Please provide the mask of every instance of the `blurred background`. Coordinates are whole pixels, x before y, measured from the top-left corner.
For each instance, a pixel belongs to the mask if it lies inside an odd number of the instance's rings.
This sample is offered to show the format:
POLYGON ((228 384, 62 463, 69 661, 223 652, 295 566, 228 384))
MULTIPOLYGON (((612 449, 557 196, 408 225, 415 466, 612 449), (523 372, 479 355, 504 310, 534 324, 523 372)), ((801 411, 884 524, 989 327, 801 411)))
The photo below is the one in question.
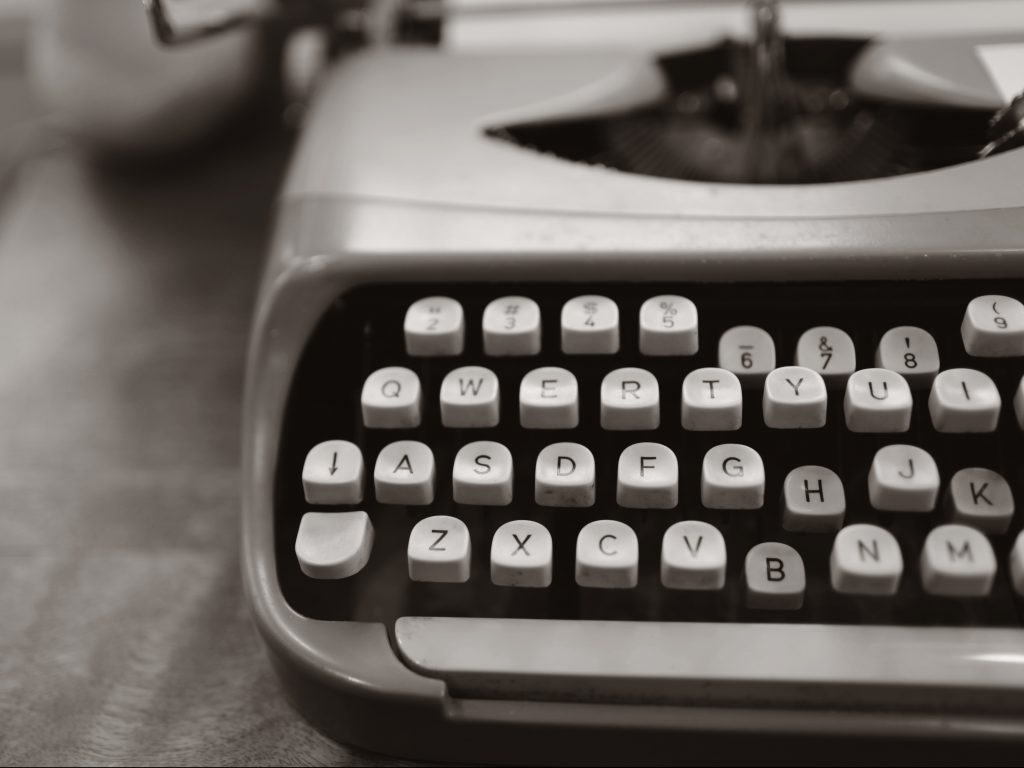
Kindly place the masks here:
POLYGON ((251 313, 278 187, 292 137, 278 117, 250 112, 218 131, 228 112, 253 84, 255 41, 248 35, 229 35, 183 53, 157 49, 138 0, 0 0, 0 518, 0 763, 33 765, 298 763, 327 764, 370 762, 320 737, 294 713, 282 695, 248 616, 238 561, 240 402, 251 313))

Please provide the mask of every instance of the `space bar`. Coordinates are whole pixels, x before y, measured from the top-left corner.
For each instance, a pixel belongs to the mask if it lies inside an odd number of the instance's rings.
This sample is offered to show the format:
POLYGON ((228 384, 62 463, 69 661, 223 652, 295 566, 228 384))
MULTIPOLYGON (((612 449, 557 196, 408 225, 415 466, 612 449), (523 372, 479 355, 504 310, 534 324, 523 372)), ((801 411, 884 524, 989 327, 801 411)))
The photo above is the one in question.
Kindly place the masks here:
POLYGON ((854 706, 935 706, 947 701, 961 709, 1021 709, 1024 689, 1024 632, 1015 629, 593 621, 402 617, 395 624, 396 647, 404 662, 420 674, 445 680, 453 697, 648 703, 687 703, 827 705, 854 706))

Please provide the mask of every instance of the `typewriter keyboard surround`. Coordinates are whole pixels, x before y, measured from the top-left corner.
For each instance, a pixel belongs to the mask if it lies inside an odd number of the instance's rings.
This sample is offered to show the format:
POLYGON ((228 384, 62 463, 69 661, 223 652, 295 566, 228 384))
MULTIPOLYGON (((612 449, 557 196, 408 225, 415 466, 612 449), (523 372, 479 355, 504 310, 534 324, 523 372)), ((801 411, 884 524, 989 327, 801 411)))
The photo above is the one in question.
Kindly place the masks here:
POLYGON ((511 284, 385 285, 358 287, 336 300, 312 336, 295 375, 284 421, 275 487, 275 551, 282 593, 293 609, 310 618, 391 622, 408 615, 1015 627, 1021 624, 1024 584, 1024 541, 1013 501, 1024 495, 1024 355, 1017 332, 1024 308, 1003 296, 1024 296, 1024 281, 716 284, 511 284), (974 569, 942 560, 952 543, 971 556, 974 569), (970 383, 967 409, 956 397, 965 375, 970 383), (337 536, 336 557, 324 551, 329 537, 337 536), (441 340, 423 331, 434 321, 441 340), (416 471, 395 475, 403 461, 416 471), (900 477, 913 466, 912 484, 900 477))

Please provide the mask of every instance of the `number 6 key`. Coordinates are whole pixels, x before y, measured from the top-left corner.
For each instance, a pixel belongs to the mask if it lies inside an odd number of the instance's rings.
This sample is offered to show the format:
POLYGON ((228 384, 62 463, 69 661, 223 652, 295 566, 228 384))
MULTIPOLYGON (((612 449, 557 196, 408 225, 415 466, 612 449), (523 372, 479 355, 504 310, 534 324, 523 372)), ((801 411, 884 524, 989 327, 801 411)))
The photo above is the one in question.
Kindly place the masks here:
POLYGON ((723 333, 719 341, 718 352, 719 367, 734 373, 744 384, 759 383, 772 370, 776 367, 776 357, 774 341, 766 331, 754 326, 736 326, 723 333))

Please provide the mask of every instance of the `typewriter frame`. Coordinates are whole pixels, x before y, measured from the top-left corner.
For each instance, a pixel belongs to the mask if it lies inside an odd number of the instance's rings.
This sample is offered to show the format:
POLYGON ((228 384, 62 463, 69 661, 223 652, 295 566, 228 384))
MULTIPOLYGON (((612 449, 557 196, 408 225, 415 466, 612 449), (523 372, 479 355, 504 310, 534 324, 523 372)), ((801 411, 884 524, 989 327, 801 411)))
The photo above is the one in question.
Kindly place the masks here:
MULTIPOLYGON (((766 708, 740 696, 724 703, 707 699, 657 705, 601 701, 554 701, 454 696, 442 680, 422 675, 399 658, 383 624, 313 621, 296 614, 283 599, 277 579, 273 537, 274 485, 282 423, 292 378, 308 337, 331 303, 350 288, 366 284, 409 283, 572 281, 585 266, 588 281, 614 283, 643 278, 681 281, 919 279, 1024 277, 1024 192, 1005 179, 1024 167, 1024 149, 982 162, 999 164, 999 178, 980 192, 972 210, 954 210, 930 200, 915 209, 889 215, 818 214, 670 215, 653 205, 651 214, 535 210, 485 200, 478 206, 398 195, 380 197, 358 187, 358 174, 331 173, 331 166, 357 149, 336 136, 344 100, 361 86, 389 87, 389 77, 409 65, 431 67, 436 78, 452 65, 437 53, 364 53, 332 73, 297 156, 278 211, 278 225, 258 302, 247 373, 243 445, 243 572, 255 621, 290 697, 307 719, 332 737, 377 751, 438 760, 525 762, 658 762, 751 760, 798 762, 834 758, 841 745, 869 749, 892 759, 997 759, 1024 739, 1024 686, 1007 690, 1012 706, 1002 717, 969 705, 926 709, 909 700, 883 712, 852 700, 849 707, 827 702, 801 686, 781 707, 766 708)), ((963 629, 964 654, 1015 654, 1024 631, 963 629)), ((926 182, 951 184, 978 173, 978 163, 926 174, 926 182)), ((855 187, 851 200, 882 185, 907 184, 906 178, 834 186, 833 208, 842 208, 842 187, 855 187)), ((810 644, 828 641, 817 625, 795 627, 810 644)), ((618 53, 606 59, 610 68, 633 65, 618 53)), ((908 630, 922 647, 930 643, 923 630, 908 630)), ((543 96, 539 62, 535 96, 543 96)), ((489 63, 501 71, 514 59, 489 63)), ((760 625, 743 625, 756 636, 760 625)))

